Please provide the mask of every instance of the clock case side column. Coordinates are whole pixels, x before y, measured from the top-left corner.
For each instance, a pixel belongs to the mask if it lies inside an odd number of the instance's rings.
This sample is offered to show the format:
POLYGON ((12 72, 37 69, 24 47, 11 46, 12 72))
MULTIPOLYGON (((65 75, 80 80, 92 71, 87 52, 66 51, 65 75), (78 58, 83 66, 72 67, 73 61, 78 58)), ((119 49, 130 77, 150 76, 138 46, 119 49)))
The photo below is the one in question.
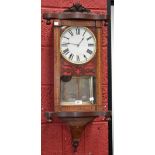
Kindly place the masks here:
MULTIPOLYGON (((54 25, 54 110, 55 112, 59 112, 61 111, 60 104, 60 51, 59 53, 60 49, 60 28, 61 27, 57 26, 54 25)), ((60 23, 60 21, 56 20, 54 20, 54 23, 56 22, 60 23)))
POLYGON ((102 95, 102 71, 103 67, 101 66, 103 66, 102 57, 102 22, 100 21, 96 21, 96 26, 97 42, 97 54, 96 52, 97 56, 96 54, 97 60, 96 76, 97 81, 95 82, 97 82, 96 85, 96 98, 97 100, 96 111, 103 111, 104 109, 103 110, 103 105, 102 100, 103 102, 102 95))

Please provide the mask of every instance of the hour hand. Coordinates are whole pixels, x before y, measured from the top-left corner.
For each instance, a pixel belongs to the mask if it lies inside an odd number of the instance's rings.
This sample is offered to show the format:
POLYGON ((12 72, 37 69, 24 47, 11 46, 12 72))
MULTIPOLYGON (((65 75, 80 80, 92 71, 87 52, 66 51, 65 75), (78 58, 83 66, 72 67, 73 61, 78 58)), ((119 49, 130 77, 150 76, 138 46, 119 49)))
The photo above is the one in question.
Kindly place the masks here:
POLYGON ((63 43, 60 45, 65 46, 69 44, 71 43, 63 43))
POLYGON ((70 44, 78 46, 78 44, 70 43, 68 44, 70 44))

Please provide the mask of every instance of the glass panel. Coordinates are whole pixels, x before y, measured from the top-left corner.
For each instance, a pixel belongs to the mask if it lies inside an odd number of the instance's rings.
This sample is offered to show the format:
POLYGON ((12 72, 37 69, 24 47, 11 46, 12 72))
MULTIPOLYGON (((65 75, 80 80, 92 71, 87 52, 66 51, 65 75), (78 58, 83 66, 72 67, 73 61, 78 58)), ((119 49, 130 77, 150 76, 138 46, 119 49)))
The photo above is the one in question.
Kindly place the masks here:
POLYGON ((72 76, 74 77, 68 76, 62 76, 61 79, 61 104, 71 104, 75 105, 86 104, 94 104, 95 102, 95 93, 96 95, 95 88, 95 77, 91 76, 84 76, 78 77, 72 76))

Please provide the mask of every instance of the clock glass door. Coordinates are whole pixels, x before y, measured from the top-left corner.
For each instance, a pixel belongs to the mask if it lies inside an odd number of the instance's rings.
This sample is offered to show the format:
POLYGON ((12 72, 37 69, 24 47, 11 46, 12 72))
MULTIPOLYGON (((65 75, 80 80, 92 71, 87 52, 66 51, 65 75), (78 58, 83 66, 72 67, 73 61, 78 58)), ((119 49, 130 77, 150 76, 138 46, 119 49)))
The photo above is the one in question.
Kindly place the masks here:
POLYGON ((95 88, 95 84, 96 80, 95 77, 91 76, 82 76, 78 77, 74 76, 62 76, 61 79, 61 104, 64 105, 73 105, 90 104, 95 104, 96 92, 95 88))

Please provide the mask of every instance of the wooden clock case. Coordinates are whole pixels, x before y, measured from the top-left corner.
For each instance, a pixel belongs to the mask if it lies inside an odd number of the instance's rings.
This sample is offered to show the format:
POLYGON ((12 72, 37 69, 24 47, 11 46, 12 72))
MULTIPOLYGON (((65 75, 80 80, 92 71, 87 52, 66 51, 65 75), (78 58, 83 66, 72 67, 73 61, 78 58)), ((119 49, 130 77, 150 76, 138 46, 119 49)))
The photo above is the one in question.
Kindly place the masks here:
POLYGON ((51 122, 53 117, 59 117, 61 120, 69 125, 72 137, 72 145, 75 152, 77 148, 80 140, 81 134, 85 127, 89 122, 93 121, 93 119, 99 116, 104 116, 106 121, 111 118, 111 111, 104 111, 104 108, 102 104, 103 97, 101 93, 102 93, 101 84, 102 76, 101 72, 103 68, 102 55, 102 28, 103 24, 108 24, 108 17, 100 14, 91 13, 89 9, 84 8, 81 4, 77 3, 71 7, 61 13, 44 13, 42 18, 47 20, 47 24, 51 24, 51 20, 53 20, 54 28, 54 112, 46 112, 47 121, 51 122), (85 64, 78 65, 68 62, 61 56, 60 51, 60 38, 62 33, 66 28, 71 26, 82 27, 86 27, 91 30, 94 34, 96 38, 96 54, 92 60, 85 64), (61 105, 60 96, 61 96, 60 91, 60 78, 65 75, 66 76, 96 76, 96 103, 87 105, 61 105))

